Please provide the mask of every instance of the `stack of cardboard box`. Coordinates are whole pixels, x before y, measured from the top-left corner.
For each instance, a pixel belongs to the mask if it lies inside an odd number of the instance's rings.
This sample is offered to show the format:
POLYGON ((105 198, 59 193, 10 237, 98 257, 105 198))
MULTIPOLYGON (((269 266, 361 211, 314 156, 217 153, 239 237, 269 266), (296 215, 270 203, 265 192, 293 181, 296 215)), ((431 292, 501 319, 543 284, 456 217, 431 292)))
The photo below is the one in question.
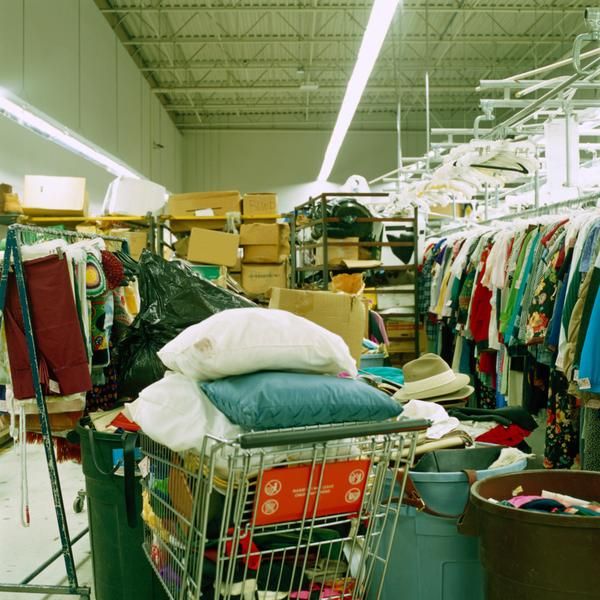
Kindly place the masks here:
POLYGON ((220 220, 195 221, 194 217, 225 217, 228 212, 240 212, 241 206, 241 197, 239 191, 223 191, 221 192, 200 192, 172 195, 169 199, 167 209, 169 216, 174 217, 170 224, 171 231, 180 233, 190 231, 188 235, 178 240, 175 245, 175 251, 177 255, 197 265, 204 265, 220 267, 216 281, 222 282, 226 280, 227 268, 234 268, 238 261, 239 235, 221 232, 224 223, 220 220), (184 217, 190 217, 189 222, 184 217))
POLYGON ((289 225, 280 223, 266 224, 255 223, 242 225, 240 233, 240 243, 243 249, 242 270, 242 286, 248 295, 254 297, 265 295, 273 287, 288 288, 288 261, 290 252, 289 235, 289 225))

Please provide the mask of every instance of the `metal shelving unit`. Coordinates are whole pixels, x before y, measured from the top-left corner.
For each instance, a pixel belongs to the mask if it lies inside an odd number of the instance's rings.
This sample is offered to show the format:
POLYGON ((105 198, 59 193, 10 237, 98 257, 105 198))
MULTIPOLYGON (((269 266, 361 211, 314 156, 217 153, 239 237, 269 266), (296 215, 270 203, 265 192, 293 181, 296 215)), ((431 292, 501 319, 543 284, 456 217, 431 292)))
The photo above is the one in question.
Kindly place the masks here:
POLYGON ((133 216, 127 215, 78 216, 38 216, 18 215, 18 221, 26 224, 37 225, 43 227, 49 227, 63 224, 73 226, 81 224, 108 223, 131 224, 138 227, 142 226, 146 228, 148 233, 148 237, 147 248, 154 253, 158 252, 157 219, 151 212, 144 215, 137 215, 133 216))
MULTIPOLYGON (((328 265, 329 259, 328 248, 329 244, 328 225, 341 222, 339 217, 325 217, 328 201, 337 198, 385 198, 390 195, 386 193, 323 193, 296 207, 290 217, 291 259, 291 275, 292 287, 301 288, 305 287, 308 274, 321 275, 320 286, 323 290, 328 289, 330 273, 349 272, 414 272, 414 284, 411 290, 390 290, 385 293, 412 294, 414 298, 414 312, 402 314, 401 318, 414 318, 414 336, 401 339, 406 342, 412 341, 414 346, 414 354, 419 355, 420 351, 418 303, 419 232, 418 219, 418 212, 415 207, 413 217, 357 217, 350 223, 404 223, 412 225, 413 235, 413 242, 391 242, 385 241, 343 242, 335 241, 335 245, 341 247, 377 248, 392 247, 413 248, 413 260, 410 264, 400 265, 381 265, 374 267, 365 267, 349 268, 343 265, 339 266, 328 265), (323 264, 314 265, 298 264, 298 253, 302 258, 303 250, 322 248, 323 264), (320 241, 302 242, 299 238, 299 231, 317 226, 321 227, 323 232, 320 241), (320 205, 321 218, 306 219, 305 214, 315 214, 315 209, 320 205)), ((376 290, 380 288, 369 286, 376 290)))

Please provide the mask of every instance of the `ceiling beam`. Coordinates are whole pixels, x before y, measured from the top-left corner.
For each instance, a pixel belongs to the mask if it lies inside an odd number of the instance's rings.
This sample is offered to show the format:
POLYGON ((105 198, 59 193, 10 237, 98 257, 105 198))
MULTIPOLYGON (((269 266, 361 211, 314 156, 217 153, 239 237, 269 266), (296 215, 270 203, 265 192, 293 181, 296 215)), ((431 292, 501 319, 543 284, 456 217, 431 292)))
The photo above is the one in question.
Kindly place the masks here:
MULTIPOLYGON (((322 92, 338 92, 346 89, 346 85, 325 85, 309 92, 299 86, 280 86, 276 85, 222 86, 217 85, 207 86, 200 84, 196 86, 192 85, 160 87, 155 88, 151 91, 158 94, 191 93, 234 93, 265 92, 315 94, 322 92)), ((423 86, 372 85, 371 85, 367 87, 367 91, 373 93, 383 93, 387 92, 397 94, 397 92, 424 92, 423 86)), ((470 92, 475 93, 475 85, 442 85, 429 87, 431 92, 455 92, 459 93, 470 92)))
MULTIPOLYGON (((221 3, 204 2, 193 5, 167 6, 158 7, 134 5, 106 8, 102 9, 103 13, 113 14, 134 13, 146 13, 157 14, 206 12, 215 13, 235 13, 269 11, 284 13, 300 13, 304 14, 349 11, 370 11, 372 7, 372 2, 346 2, 329 5, 315 5, 307 3, 300 3, 293 5, 274 2, 267 2, 263 3, 255 2, 232 5, 225 5, 221 3)), ((521 14, 525 13, 532 14, 551 13, 557 15, 567 14, 582 15, 586 2, 580 7, 554 7, 546 3, 537 5, 526 6, 520 5, 494 4, 494 6, 468 7, 461 8, 459 12, 472 13, 487 13, 491 11, 495 14, 521 14)), ((400 13, 423 13, 426 9, 423 1, 411 2, 405 1, 399 8, 400 13)), ((427 8, 429 14, 448 14, 457 12, 457 7, 446 4, 430 4, 427 8)))
MULTIPOLYGON (((224 113, 237 112, 251 112, 256 111, 260 112, 297 111, 304 111, 307 107, 303 104, 292 103, 278 104, 220 104, 184 105, 167 105, 166 110, 180 114, 199 112, 220 112, 224 113)), ((359 107, 359 111, 372 109, 379 110, 386 110, 391 109, 394 113, 398 110, 396 102, 382 103, 369 103, 364 108, 359 107)), ((339 112, 339 103, 317 103, 309 105, 311 110, 322 110, 335 112, 339 112)), ((442 104, 433 104, 429 106, 433 110, 440 110, 452 106, 452 111, 458 107, 465 107, 464 103, 455 103, 453 104, 446 102, 442 104)), ((425 106, 417 106, 413 110, 425 110, 425 106)), ((473 110, 478 110, 477 106, 473 105, 473 110)))
MULTIPOLYGON (((227 61, 219 60, 205 60, 188 63, 173 62, 173 66, 167 62, 147 63, 147 67, 140 69, 145 72, 169 72, 203 70, 254 71, 277 70, 296 70, 301 67, 308 69, 301 60, 296 61, 290 60, 281 60, 241 61, 241 64, 233 64, 227 61)), ((514 61, 497 61, 490 57, 486 60, 481 58, 465 59, 453 59, 444 65, 444 70, 468 70, 478 72, 491 68, 510 68, 514 70, 514 61)), ((324 60, 322 61, 313 61, 310 71, 339 71, 353 68, 355 61, 340 61, 324 60)), ((416 60, 403 60, 399 70, 403 72, 410 71, 422 72, 426 70, 425 58, 416 60)), ((376 64, 376 70, 393 70, 393 66, 386 64, 376 64)))
MULTIPOLYGON (((240 44, 246 45, 261 44, 313 44, 322 43, 326 44, 337 43, 358 44, 363 39, 361 35, 334 35, 325 35, 316 37, 284 35, 217 36, 210 35, 200 36, 193 36, 134 37, 122 43, 127 46, 151 46, 173 44, 179 45, 240 44)), ((443 39, 429 40, 426 34, 411 34, 398 39, 398 43, 417 44, 428 44, 432 46, 443 44, 457 44, 461 43, 489 45, 493 44, 526 45, 530 46, 544 44, 572 43, 572 37, 556 35, 542 39, 534 35, 517 35, 511 36, 476 34, 464 35, 443 39)), ((388 42, 394 42, 394 36, 388 36, 388 42)))

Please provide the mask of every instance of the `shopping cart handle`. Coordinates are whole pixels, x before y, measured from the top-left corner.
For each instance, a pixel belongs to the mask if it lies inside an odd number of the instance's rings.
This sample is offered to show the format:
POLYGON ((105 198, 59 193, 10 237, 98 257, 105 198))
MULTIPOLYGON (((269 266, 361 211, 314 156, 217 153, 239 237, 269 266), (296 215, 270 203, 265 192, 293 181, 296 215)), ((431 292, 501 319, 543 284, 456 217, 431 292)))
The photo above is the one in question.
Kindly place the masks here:
POLYGON ((349 438, 426 430, 431 425, 429 421, 420 419, 416 420, 367 422, 298 428, 293 428, 246 433, 239 436, 237 440, 241 448, 247 449, 319 442, 349 438))

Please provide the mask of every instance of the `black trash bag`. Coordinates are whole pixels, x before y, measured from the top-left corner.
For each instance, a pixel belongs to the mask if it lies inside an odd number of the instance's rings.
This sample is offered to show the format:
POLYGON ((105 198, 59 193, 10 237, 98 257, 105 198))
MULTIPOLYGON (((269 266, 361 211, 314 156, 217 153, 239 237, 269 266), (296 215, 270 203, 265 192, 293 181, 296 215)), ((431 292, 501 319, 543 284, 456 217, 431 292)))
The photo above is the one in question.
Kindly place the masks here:
POLYGON ((197 275, 181 263, 169 262, 145 249, 140 258, 138 268, 138 282, 141 301, 140 311, 129 328, 118 346, 121 359, 119 375, 119 395, 135 398, 142 389, 162 378, 166 369, 157 356, 158 350, 188 327, 226 309, 256 307, 254 303, 241 296, 219 287, 197 275))

